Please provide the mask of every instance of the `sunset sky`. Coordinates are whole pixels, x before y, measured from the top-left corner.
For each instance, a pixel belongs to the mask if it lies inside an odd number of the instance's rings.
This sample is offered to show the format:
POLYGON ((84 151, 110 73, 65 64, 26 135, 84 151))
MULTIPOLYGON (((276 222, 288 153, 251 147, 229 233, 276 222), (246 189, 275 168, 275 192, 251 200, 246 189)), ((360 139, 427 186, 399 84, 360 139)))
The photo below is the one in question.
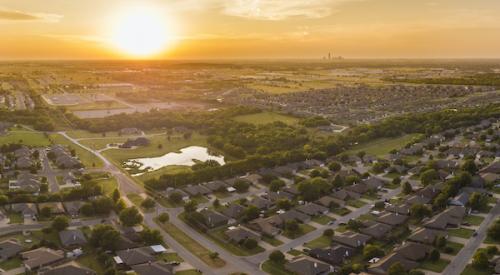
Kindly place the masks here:
POLYGON ((87 0, 0 0, 0 59, 89 59, 144 58, 201 59, 240 58, 320 58, 330 52, 350 58, 500 58, 500 1, 496 0, 263 0, 87 0), (141 39, 135 39, 135 35, 140 35, 141 39))

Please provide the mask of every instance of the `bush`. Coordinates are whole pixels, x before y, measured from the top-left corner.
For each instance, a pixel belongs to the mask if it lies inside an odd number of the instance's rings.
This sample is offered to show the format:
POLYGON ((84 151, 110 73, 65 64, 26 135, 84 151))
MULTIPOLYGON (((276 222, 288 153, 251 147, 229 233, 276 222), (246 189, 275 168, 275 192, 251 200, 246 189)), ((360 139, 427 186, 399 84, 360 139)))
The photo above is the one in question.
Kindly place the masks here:
POLYGON ((52 222, 52 225, 51 225, 53 229, 59 232, 65 230, 69 225, 69 221, 67 217, 63 216, 56 216, 52 222))
POLYGON ((330 238, 334 236, 334 230, 332 229, 326 229, 325 231, 324 229, 323 236, 330 237, 330 238))
POLYGON ((164 223, 168 221, 169 221, 169 217, 168 213, 165 212, 165 213, 160 214, 158 217, 158 221, 162 222, 160 223, 164 223))
POLYGON ((440 253, 437 249, 433 249, 429 255, 429 260, 433 262, 435 262, 439 260, 440 258, 440 253))
POLYGON ((148 197, 149 198, 146 198, 143 202, 142 200, 141 206, 146 209, 150 209, 155 207, 156 203, 154 200, 148 197))
POLYGON ((246 239, 243 243, 243 246, 248 249, 250 250, 256 248, 258 244, 256 240, 249 238, 250 239, 246 239))
POLYGON ((270 260, 275 263, 281 264, 284 263, 285 259, 285 256, 281 251, 277 250, 275 251, 273 251, 269 256, 269 260, 270 260))

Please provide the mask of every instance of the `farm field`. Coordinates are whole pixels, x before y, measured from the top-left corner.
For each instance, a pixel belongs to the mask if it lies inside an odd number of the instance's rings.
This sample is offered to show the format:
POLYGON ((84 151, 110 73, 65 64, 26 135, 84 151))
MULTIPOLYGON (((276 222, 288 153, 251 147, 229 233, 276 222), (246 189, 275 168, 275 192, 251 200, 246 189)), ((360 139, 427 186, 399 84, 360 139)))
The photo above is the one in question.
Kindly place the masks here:
POLYGON ((345 153, 352 154, 356 154, 357 152, 364 151, 367 155, 381 156, 389 154, 390 151, 396 149, 400 149, 410 142, 414 139, 419 137, 419 134, 410 134, 395 138, 383 138, 374 140, 367 143, 362 144, 355 146, 350 150, 345 153))
POLYGON ((270 123, 278 121, 291 125, 297 124, 299 120, 298 118, 290 116, 275 113, 269 112, 263 112, 259 113, 246 115, 242 115, 234 117, 233 119, 239 122, 242 122, 249 123, 257 125, 270 123))

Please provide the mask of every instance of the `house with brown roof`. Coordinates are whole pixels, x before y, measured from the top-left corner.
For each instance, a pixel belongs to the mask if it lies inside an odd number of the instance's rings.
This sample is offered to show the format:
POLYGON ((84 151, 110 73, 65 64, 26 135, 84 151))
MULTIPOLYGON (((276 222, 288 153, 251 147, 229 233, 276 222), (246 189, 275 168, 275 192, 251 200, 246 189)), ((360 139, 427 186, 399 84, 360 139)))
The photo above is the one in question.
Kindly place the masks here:
POLYGON ((318 204, 314 203, 306 203, 308 204, 301 205, 297 207, 296 206, 296 210, 307 215, 312 216, 316 216, 323 215, 327 214, 329 210, 328 208, 318 204))
POLYGON ((332 197, 339 200, 345 201, 353 199, 355 200, 360 198, 361 196, 360 194, 353 192, 349 191, 346 189, 342 189, 340 190, 335 192, 330 195, 332 197))
POLYGON ((347 191, 349 191, 362 195, 366 193, 371 190, 375 190, 374 189, 363 183, 357 183, 359 184, 355 184, 345 187, 346 192, 347 191))
POLYGON ((69 274, 74 275, 96 275, 96 272, 88 268, 84 267, 83 267, 76 262, 74 261, 70 261, 70 262, 60 265, 53 267, 45 267, 40 270, 39 270, 38 274, 43 275, 67 275, 69 274))
POLYGON ((462 221, 466 214, 466 210, 465 207, 457 206, 450 206, 444 211, 436 215, 431 219, 425 223, 424 222, 424 227, 432 229, 444 230, 447 228, 452 227, 454 228, 459 227, 462 221))
POLYGON ((236 203, 232 203, 222 211, 222 215, 223 214, 228 217, 235 219, 238 219, 242 217, 246 208, 241 205, 236 203))
POLYGON ((407 204, 401 204, 399 205, 389 205, 385 207, 385 209, 387 212, 396 213, 400 215, 409 215, 410 213, 410 206, 407 204))
POLYGON ((437 230, 426 228, 419 228, 411 234, 408 238, 408 240, 423 244, 432 245, 438 237, 447 237, 448 235, 445 231, 437 230))
POLYGON ((349 231, 348 231, 338 235, 336 235, 332 237, 332 242, 347 246, 353 248, 358 248, 364 246, 368 241, 372 239, 372 237, 367 235, 349 231))
POLYGON ((36 270, 42 267, 51 265, 61 261, 64 259, 64 251, 59 250, 55 250, 45 247, 41 247, 36 249, 21 253, 22 258, 24 267, 28 270, 36 270))
POLYGON ((334 271, 332 266, 329 265, 309 257, 304 256, 290 261, 285 264, 285 269, 295 274, 306 275, 319 275, 328 274, 334 271))
POLYGON ((265 218, 258 218, 250 222, 249 226, 253 229, 260 232, 265 235, 271 236, 271 237, 279 235, 281 233, 281 229, 278 227, 274 225, 271 222, 269 218, 263 219, 265 218))
POLYGON ((332 196, 324 196, 317 200, 317 203, 321 205, 330 209, 330 208, 334 206, 343 207, 346 205, 345 201, 331 197, 332 196))
POLYGON ((263 209, 267 209, 273 206, 274 204, 272 201, 265 199, 261 197, 256 197, 252 199, 249 204, 250 205, 254 206, 261 210, 263 209))
POLYGON ((372 237, 375 239, 382 239, 387 236, 388 233, 392 230, 392 226, 386 224, 380 223, 374 223, 374 224, 370 226, 365 228, 361 228, 360 231, 362 233, 372 237))
POLYGON ((392 226, 398 226, 404 224, 409 218, 408 216, 404 215, 400 215, 397 213, 385 213, 376 219, 377 222, 385 224, 392 226))

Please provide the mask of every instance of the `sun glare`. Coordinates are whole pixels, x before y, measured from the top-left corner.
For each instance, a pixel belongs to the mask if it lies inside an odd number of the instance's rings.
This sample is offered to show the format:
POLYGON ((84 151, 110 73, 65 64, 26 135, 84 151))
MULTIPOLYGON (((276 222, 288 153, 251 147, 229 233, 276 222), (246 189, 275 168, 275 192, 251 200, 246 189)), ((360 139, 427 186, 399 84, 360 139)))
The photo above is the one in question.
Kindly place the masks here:
POLYGON ((169 46, 173 39, 172 29, 167 19, 167 15, 163 15, 156 11, 151 9, 135 9, 126 12, 116 19, 113 30, 112 43, 121 51, 129 55, 140 57, 146 57, 161 53, 169 46))

